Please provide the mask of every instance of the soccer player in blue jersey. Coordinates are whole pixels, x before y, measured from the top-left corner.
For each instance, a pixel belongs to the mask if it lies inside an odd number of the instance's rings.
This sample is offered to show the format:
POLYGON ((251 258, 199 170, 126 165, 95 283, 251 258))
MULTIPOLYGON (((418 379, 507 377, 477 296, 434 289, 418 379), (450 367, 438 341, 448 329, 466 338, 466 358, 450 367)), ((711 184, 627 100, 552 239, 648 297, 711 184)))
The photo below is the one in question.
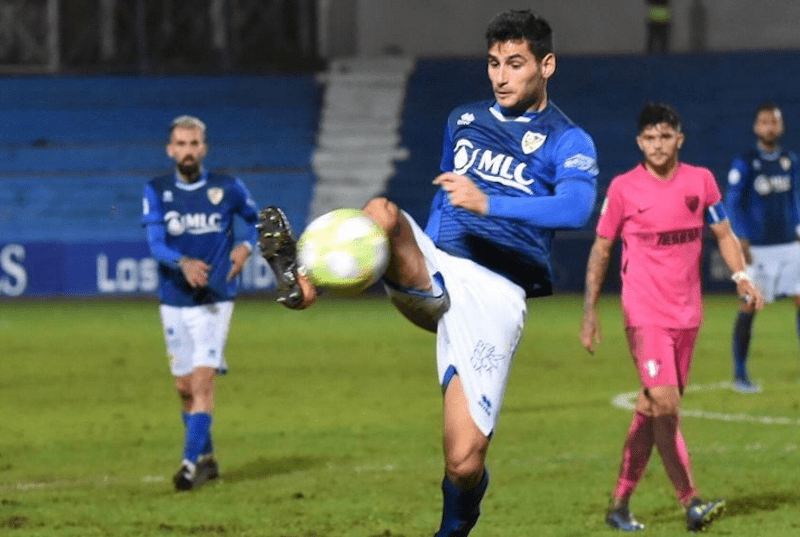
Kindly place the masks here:
POLYGON ((173 480, 177 491, 190 490, 219 475, 218 463, 214 457, 211 430, 216 375, 228 371, 224 351, 237 288, 235 278, 241 271, 255 244, 257 233, 255 226, 258 219, 257 207, 244 184, 236 178, 207 171, 202 164, 208 150, 205 135, 206 125, 196 117, 181 116, 172 121, 167 153, 175 162, 175 172, 152 180, 144 187, 143 222, 152 255, 159 263, 159 289, 160 311, 171 369, 182 404, 185 438, 182 460, 173 480), (249 224, 247 240, 234 247, 233 228, 234 215, 239 215, 249 224))
MULTIPOLYGON (((755 112, 753 130, 757 139, 754 147, 734 160, 729 173, 725 201, 733 227, 742 244, 748 266, 747 271, 737 276, 751 279, 760 290, 768 303, 781 296, 793 296, 798 309, 797 318, 797 333, 800 338, 800 241, 800 168, 797 156, 781 146, 784 124, 781 110, 776 103, 767 101, 760 105, 755 112)), ((735 390, 742 393, 758 393, 762 388, 749 378, 747 367, 753 321, 756 311, 751 304, 742 302, 734 325, 732 345, 735 390)))
POLYGON ((441 187, 434 198, 425 230, 393 202, 383 197, 370 200, 363 211, 385 229, 390 240, 391 256, 383 281, 392 302, 413 323, 437 334, 437 366, 444 402, 445 475, 442 482, 443 502, 442 518, 436 537, 466 536, 477 522, 489 478, 485 463, 488 447, 494 435, 512 361, 523 330, 527 311, 525 299, 552 294, 551 246, 555 229, 582 227, 592 212, 596 195, 596 151, 591 137, 568 118, 548 97, 547 84, 556 69, 551 27, 544 19, 527 10, 510 10, 493 17, 487 29, 488 73, 495 99, 460 106, 451 113, 445 125, 441 172, 432 182, 441 187))

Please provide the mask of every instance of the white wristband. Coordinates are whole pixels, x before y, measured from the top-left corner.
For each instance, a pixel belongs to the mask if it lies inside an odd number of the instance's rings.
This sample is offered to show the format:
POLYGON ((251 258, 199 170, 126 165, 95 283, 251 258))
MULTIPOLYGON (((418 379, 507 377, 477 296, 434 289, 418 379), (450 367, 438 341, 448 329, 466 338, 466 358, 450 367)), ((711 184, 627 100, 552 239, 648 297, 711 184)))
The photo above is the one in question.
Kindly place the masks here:
POLYGON ((737 283, 742 280, 751 281, 751 280, 748 274, 744 271, 738 271, 734 273, 733 273, 730 279, 737 283))

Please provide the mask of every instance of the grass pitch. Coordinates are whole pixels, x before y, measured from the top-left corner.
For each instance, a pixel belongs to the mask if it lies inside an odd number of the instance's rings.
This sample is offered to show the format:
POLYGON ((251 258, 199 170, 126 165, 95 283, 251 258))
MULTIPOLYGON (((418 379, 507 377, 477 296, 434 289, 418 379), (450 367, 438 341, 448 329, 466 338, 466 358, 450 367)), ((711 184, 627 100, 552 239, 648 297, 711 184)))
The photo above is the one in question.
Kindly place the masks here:
MULTIPOLYGON (((0 333, 4 370, 0 379, 0 534, 35 536, 124 536, 413 537, 433 535, 440 517, 441 443, 441 398, 436 379, 433 336, 410 325, 383 299, 336 300, 326 296, 311 310, 294 313, 267 299, 238 301, 227 347, 230 375, 219 380, 214 434, 223 480, 190 493, 174 493, 170 482, 182 452, 182 428, 178 403, 168 370, 155 301, 82 302, 8 302, 0 306, 0 333)), ((529 301, 528 325, 513 370, 501 419, 488 459, 492 480, 474 537, 618 535, 604 526, 603 515, 614 481, 631 412, 612 406, 612 399, 639 386, 625 346, 618 300, 609 294, 600 305, 605 339, 594 357, 578 345, 581 297, 563 296, 529 301)), ((728 498, 728 514, 711 528, 712 535, 785 536, 800 534, 798 352, 793 306, 788 300, 771 305, 756 320, 750 374, 764 385, 764 394, 744 396, 714 385, 730 379, 730 335, 737 302, 733 296, 713 296, 706 299, 706 323, 700 335, 691 381, 701 389, 686 394, 684 428, 698 484, 703 494, 728 498)), ((684 535, 683 517, 656 454, 631 506, 651 536, 684 535)))

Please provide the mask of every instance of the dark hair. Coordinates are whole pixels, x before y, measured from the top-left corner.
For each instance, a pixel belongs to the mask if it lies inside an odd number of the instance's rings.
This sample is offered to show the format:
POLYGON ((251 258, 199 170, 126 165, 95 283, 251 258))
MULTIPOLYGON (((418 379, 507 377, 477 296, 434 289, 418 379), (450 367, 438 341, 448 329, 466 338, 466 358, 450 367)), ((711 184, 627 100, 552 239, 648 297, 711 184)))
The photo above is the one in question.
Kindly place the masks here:
POLYGON ((492 18, 488 25, 486 32, 487 48, 491 48, 497 42, 515 41, 526 40, 535 58, 540 61, 548 54, 553 52, 553 32, 549 23, 529 10, 508 10, 498 14, 492 18))
POLYGON ((756 109, 754 115, 754 121, 757 120, 758 116, 761 112, 768 111, 773 111, 782 112, 780 106, 775 102, 771 100, 764 100, 756 109))
POLYGON ((670 124, 676 131, 682 131, 682 123, 678 113, 670 104, 647 102, 639 114, 638 123, 638 133, 642 133, 646 128, 664 123, 670 124))

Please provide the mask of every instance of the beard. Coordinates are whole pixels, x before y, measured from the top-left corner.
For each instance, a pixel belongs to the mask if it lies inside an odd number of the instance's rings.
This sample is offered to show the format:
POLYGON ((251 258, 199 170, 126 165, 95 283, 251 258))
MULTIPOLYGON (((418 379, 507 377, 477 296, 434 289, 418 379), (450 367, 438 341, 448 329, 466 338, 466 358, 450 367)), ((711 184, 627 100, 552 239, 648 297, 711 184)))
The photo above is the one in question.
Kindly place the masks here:
POLYGON ((182 162, 177 164, 177 168, 180 174, 187 178, 191 179, 199 176, 200 172, 200 164, 197 162, 191 160, 187 161, 186 160, 182 162))

